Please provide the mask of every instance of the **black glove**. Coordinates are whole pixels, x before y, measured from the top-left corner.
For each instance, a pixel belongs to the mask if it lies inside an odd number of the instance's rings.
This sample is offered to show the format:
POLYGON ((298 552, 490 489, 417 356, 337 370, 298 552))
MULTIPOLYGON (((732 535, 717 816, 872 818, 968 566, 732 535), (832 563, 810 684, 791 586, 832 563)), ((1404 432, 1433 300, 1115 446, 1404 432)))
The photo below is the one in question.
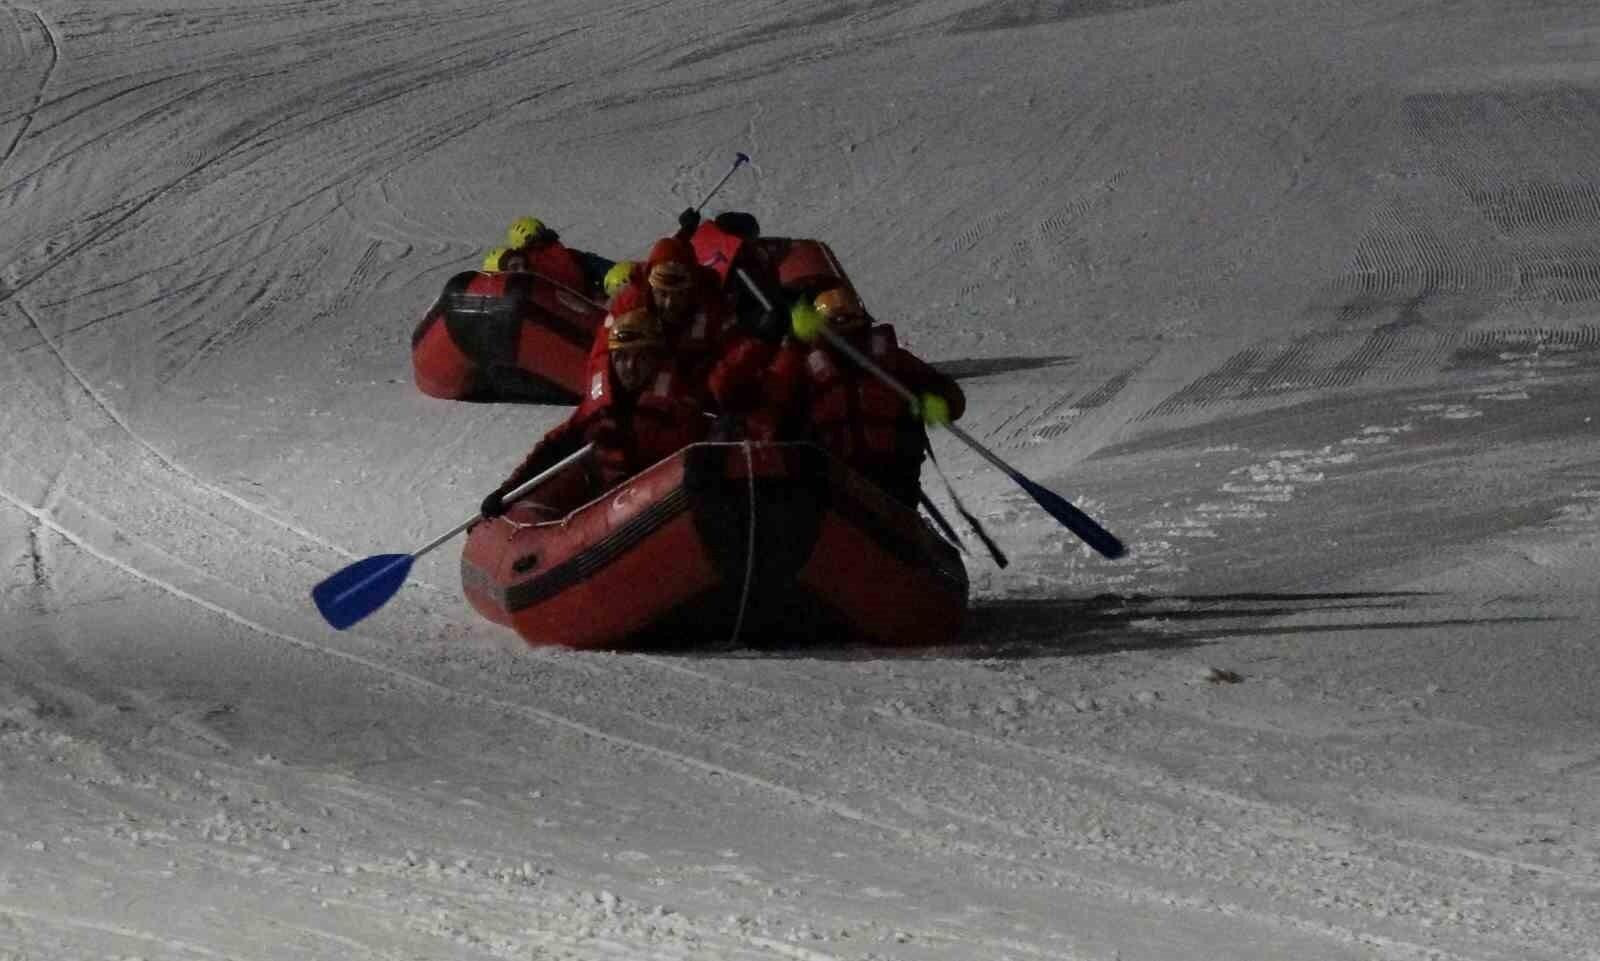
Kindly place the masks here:
POLYGON ((775 344, 780 342, 788 332, 790 326, 788 317, 785 313, 777 309, 764 311, 756 318, 752 328, 752 334, 759 339, 766 342, 775 344))
POLYGON ((506 511, 507 507, 503 501, 503 492, 497 489, 485 497, 480 508, 480 513, 483 517, 490 518, 502 516, 506 511))
POLYGON ((678 220, 680 231, 686 235, 694 233, 701 221, 701 215, 696 209, 691 207, 684 210, 679 216, 678 220))

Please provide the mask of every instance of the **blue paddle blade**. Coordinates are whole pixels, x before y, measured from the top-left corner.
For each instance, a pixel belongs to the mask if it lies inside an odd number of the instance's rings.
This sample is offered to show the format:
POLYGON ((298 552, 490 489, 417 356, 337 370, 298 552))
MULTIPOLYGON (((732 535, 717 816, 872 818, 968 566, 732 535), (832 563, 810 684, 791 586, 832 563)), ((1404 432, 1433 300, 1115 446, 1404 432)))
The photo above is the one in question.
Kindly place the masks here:
POLYGON ((337 630, 343 630, 363 619, 387 602, 405 582, 414 561, 412 554, 384 554, 369 557, 350 565, 331 575, 313 588, 312 597, 318 610, 329 624, 337 630))
POLYGON ((1110 559, 1121 558, 1126 552, 1126 548, 1122 542, 1086 514, 1059 495, 1015 472, 1011 472, 1013 477, 1032 497, 1040 506, 1097 552, 1110 559))

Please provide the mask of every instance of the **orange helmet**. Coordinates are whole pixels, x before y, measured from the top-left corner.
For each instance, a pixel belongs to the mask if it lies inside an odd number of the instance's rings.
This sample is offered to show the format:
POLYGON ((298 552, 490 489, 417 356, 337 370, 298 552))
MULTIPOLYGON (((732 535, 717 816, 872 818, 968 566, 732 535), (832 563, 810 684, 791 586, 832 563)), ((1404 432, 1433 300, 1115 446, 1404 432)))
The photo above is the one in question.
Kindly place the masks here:
POLYGON ((657 241, 652 247, 647 263, 646 275, 651 296, 668 325, 678 325, 687 315, 694 299, 695 260, 692 247, 685 241, 675 237, 668 237, 657 241))
POLYGON ((817 295, 814 302, 816 310, 832 328, 840 330, 851 330, 865 325, 869 319, 864 308, 854 293, 847 287, 834 287, 817 295))
POLYGON ((658 318, 646 307, 640 306, 613 317, 608 333, 607 343, 608 351, 613 352, 646 349, 660 349, 666 346, 658 318))
POLYGON ((659 319, 647 294, 637 285, 627 285, 612 299, 609 309, 607 347, 611 351, 667 346, 659 319))
POLYGON ((657 264, 651 267, 648 274, 648 281, 651 288, 656 291, 666 293, 678 293, 690 291, 693 281, 693 275, 690 267, 677 261, 668 260, 657 264))

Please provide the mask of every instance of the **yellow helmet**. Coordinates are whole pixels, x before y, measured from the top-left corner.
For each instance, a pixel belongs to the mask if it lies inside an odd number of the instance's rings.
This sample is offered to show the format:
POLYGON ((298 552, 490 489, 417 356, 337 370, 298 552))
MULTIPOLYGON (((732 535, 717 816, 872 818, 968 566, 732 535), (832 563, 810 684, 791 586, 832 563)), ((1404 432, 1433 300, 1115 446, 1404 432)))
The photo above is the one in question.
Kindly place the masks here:
POLYGON ((517 219, 509 227, 507 233, 507 245, 512 248, 521 248, 545 231, 545 225, 537 218, 530 216, 525 216, 517 219))
POLYGON ((636 307, 613 318, 608 333, 607 344, 609 352, 665 348, 665 341, 659 321, 651 311, 643 307, 636 307))
POLYGON ((834 287, 817 295, 815 299, 815 307, 817 311, 832 328, 843 330, 854 329, 867 323, 868 317, 860 301, 850 289, 845 287, 834 287))
POLYGON ((630 261, 624 260, 616 263, 608 270, 604 277, 603 286, 606 296, 611 297, 616 295, 618 291, 630 281, 635 265, 630 261))
POLYGON ((484 258, 481 269, 486 272, 499 272, 501 269, 500 263, 503 256, 509 252, 508 248, 503 246, 497 246, 488 251, 484 258))

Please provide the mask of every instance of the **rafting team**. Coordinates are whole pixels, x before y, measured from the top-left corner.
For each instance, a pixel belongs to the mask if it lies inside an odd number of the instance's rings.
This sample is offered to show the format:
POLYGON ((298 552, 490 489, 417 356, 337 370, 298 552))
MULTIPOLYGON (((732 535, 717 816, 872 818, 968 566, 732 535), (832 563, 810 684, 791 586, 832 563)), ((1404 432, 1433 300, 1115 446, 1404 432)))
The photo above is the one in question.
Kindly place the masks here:
POLYGON ((573 415, 547 433, 502 485, 484 499, 480 512, 490 518, 506 512, 505 494, 587 444, 594 444, 587 475, 540 491, 539 506, 562 514, 690 444, 704 440, 811 441, 900 501, 914 508, 920 495, 919 474, 927 446, 926 427, 961 417, 966 401, 959 386, 899 345, 892 326, 875 322, 847 283, 798 292, 783 289, 759 258, 743 258, 723 273, 696 260, 696 241, 726 235, 736 244, 759 234, 755 217, 733 211, 704 222, 692 208, 681 215, 679 232, 656 241, 643 261, 615 261, 563 245, 558 236, 534 217, 519 218, 508 230, 507 245, 488 252, 484 272, 533 272, 571 290, 606 299, 606 319, 597 329, 584 374, 585 389, 573 415), (914 407, 880 377, 836 348, 825 328, 918 397, 914 407))

